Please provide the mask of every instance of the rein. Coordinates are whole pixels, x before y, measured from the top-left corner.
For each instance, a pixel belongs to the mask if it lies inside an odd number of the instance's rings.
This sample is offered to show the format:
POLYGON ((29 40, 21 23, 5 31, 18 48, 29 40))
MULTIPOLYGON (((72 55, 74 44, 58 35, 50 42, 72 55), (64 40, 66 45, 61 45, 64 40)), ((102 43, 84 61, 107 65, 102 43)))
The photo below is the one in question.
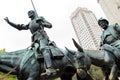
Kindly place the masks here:
MULTIPOLYGON (((69 57, 65 54, 58 48, 60 51, 66 58, 71 64, 73 67, 74 65, 69 57)), ((67 48, 65 47, 68 52, 69 52, 67 48)))
MULTIPOLYGON (((14 70, 20 65, 18 63, 20 63, 18 62, 22 60, 22 58, 19 60, 18 60, 17 65, 13 68, 7 73, 5 74, 1 77, 0 76, 0 80, 2 80, 7 77, 7 76, 13 72, 13 70, 14 70)), ((30 47, 26 48, 29 49, 29 48, 30 47)), ((26 52, 27 52, 27 51, 26 50, 26 52)), ((25 54, 24 53, 24 55, 25 55, 25 54)))
POLYGON ((4 75, 0 78, 0 80, 2 80, 8 76, 9 74, 13 72, 13 70, 15 70, 18 66, 17 64, 14 68, 4 75))

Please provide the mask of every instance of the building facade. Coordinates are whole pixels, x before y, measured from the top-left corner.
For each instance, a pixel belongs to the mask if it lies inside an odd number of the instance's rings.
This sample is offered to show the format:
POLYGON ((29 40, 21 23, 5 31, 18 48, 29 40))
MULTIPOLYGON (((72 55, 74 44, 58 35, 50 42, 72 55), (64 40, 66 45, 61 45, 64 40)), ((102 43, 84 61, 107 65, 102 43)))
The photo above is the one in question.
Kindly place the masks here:
POLYGON ((102 33, 102 29, 98 26, 97 19, 92 11, 89 10, 85 8, 81 8, 79 7, 72 13, 71 17, 71 21, 75 32, 79 42, 81 46, 85 49, 91 49, 89 50, 93 49, 95 50, 99 49, 100 43, 100 36, 102 33))
POLYGON ((118 23, 120 24, 120 0, 97 0, 98 4, 99 3, 105 14, 111 24, 118 23))

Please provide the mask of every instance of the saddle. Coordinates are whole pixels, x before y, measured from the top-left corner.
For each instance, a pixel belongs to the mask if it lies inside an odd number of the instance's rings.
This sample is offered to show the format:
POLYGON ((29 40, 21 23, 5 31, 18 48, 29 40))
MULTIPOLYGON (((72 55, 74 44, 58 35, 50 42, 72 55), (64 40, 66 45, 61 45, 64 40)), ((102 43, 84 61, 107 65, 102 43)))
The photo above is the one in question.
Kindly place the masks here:
POLYGON ((101 50, 104 50, 109 52, 114 53, 114 49, 111 45, 105 44, 101 47, 101 50))
POLYGON ((120 59, 120 54, 118 49, 110 45, 106 44, 105 44, 100 48, 103 50, 107 51, 111 53, 118 59, 120 59))
POLYGON ((52 58, 55 59, 61 59, 64 55, 64 53, 58 48, 53 46, 49 46, 50 51, 51 55, 52 58))
MULTIPOLYGON (((64 54, 57 46, 52 43, 51 43, 47 46, 46 47, 48 50, 49 48, 51 59, 61 59, 64 55, 64 54)), ((44 58, 42 54, 41 55, 40 53, 39 58, 41 61, 45 59, 44 58)))

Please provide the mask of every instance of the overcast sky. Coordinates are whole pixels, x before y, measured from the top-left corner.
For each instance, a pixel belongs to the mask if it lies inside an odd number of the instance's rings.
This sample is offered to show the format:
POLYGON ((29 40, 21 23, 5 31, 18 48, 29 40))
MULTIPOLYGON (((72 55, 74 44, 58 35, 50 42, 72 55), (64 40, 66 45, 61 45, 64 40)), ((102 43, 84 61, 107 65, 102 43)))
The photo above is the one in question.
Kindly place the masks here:
MULTIPOLYGON (((85 7, 94 12, 98 20, 101 17, 105 17, 102 10, 100 6, 97 2, 97 0, 33 0, 34 3, 39 16, 44 16, 45 19, 52 23, 53 27, 54 28, 49 29, 45 29, 47 32, 51 40, 56 42, 56 43, 60 48, 64 48, 65 46, 71 49, 75 49, 73 44, 72 42, 72 38, 74 38, 77 40, 76 36, 71 23, 70 19, 71 13, 75 11, 77 7, 85 7)), ((27 13, 28 11, 33 9, 31 2, 31 0, 0 0, 0 37, 0 49, 1 49, 5 48, 7 52, 8 51, 13 51, 23 49, 28 47, 31 43, 31 34, 29 30, 18 31, 17 29, 13 28, 4 21, 4 17, 8 17, 10 21, 14 22, 15 23, 27 24, 30 20, 28 17, 27 13)))

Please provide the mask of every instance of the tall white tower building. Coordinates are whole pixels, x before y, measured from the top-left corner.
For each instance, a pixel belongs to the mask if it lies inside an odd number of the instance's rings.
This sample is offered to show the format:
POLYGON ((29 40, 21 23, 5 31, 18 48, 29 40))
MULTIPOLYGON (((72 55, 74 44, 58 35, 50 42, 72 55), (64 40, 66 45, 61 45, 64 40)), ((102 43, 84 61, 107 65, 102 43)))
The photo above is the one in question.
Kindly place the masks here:
POLYGON ((100 43, 100 37, 102 33, 102 30, 98 25, 96 17, 93 12, 85 8, 81 8, 79 7, 72 13, 71 17, 71 21, 75 32, 79 42, 81 46, 85 49, 93 49, 95 50, 99 49, 100 43))

